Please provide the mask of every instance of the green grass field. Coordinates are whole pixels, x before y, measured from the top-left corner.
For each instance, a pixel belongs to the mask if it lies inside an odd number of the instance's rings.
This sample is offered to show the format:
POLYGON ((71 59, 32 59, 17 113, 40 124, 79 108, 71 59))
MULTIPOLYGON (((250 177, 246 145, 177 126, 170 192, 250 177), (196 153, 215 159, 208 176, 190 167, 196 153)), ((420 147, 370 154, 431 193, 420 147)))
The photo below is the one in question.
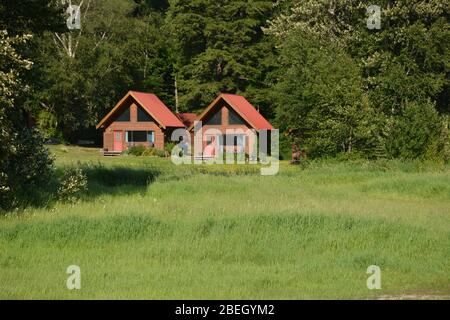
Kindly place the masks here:
POLYGON ((57 167, 82 166, 88 175, 89 191, 77 205, 56 203, 9 214, 0 218, 0 299, 123 299, 292 299, 323 298, 328 299, 400 297, 404 295, 415 297, 450 298, 450 168, 416 162, 403 163, 394 161, 356 162, 317 161, 301 167, 282 162, 279 174, 275 176, 260 176, 258 167, 249 165, 237 166, 175 166, 167 159, 126 156, 110 158, 101 157, 96 149, 53 146, 57 167), (382 273, 382 290, 369 290, 366 285, 368 265, 379 265, 382 273), (81 290, 67 290, 68 265, 78 265, 81 269, 81 290))

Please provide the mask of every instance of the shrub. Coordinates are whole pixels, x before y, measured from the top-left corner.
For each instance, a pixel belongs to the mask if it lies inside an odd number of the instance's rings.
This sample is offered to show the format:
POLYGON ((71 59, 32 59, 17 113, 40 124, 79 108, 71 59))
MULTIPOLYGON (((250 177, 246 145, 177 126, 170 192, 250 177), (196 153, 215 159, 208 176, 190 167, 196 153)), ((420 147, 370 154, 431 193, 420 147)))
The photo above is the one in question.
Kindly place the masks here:
POLYGON ((48 111, 43 110, 38 114, 37 121, 37 125, 40 132, 44 137, 46 139, 54 138, 58 138, 60 141, 63 138, 61 132, 58 131, 57 126, 57 120, 56 116, 52 113, 48 111))
POLYGON ((175 143, 169 142, 171 143, 167 143, 165 147, 165 150, 169 153, 167 154, 171 154, 172 150, 176 145, 175 143))
POLYGON ((4 153, 0 165, 0 209, 10 209, 14 207, 25 206, 39 201, 39 196, 48 186, 54 175, 53 164, 53 159, 49 154, 48 150, 43 144, 43 140, 39 132, 25 128, 19 131, 13 133, 6 145, 7 148, 4 153))
POLYGON ((85 174, 82 169, 78 168, 70 168, 65 170, 63 176, 60 186, 58 190, 58 197, 60 201, 66 202, 75 203, 79 200, 80 196, 83 192, 87 190, 87 178, 85 174))
POLYGON ((134 147, 129 148, 127 153, 136 156, 148 156, 165 157, 166 155, 166 151, 164 150, 151 147, 138 146, 134 146, 134 147))
POLYGON ((433 103, 429 102, 419 103, 421 102, 407 102, 404 103, 402 114, 395 117, 391 128, 386 140, 386 144, 388 152, 393 158, 412 159, 423 157, 428 152, 428 157, 435 157, 436 155, 430 153, 437 153, 432 151, 434 143, 439 139, 440 127, 440 119, 433 103))
POLYGON ((154 151, 154 155, 158 156, 159 157, 165 157, 166 155, 166 154, 165 150, 157 149, 155 147, 154 151))
POLYGON ((127 153, 136 156, 142 156, 144 152, 145 152, 147 148, 144 146, 133 146, 128 149, 127 153))
POLYGON ((142 156, 155 156, 155 148, 149 147, 151 148, 146 148, 142 154, 142 156))

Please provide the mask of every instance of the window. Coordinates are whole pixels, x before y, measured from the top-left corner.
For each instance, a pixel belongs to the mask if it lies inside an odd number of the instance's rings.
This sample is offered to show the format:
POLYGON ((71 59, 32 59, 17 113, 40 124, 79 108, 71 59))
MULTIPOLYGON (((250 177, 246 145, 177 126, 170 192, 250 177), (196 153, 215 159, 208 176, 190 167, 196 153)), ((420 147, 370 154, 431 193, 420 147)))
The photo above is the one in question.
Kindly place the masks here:
POLYGON ((153 143, 154 143, 154 132, 152 131, 147 131, 147 141, 153 143))
POLYGON ((129 122, 130 120, 130 109, 129 107, 121 113, 116 119, 115 121, 120 122, 129 122))
POLYGON ((140 122, 152 122, 153 120, 153 119, 145 110, 140 107, 138 107, 137 110, 137 121, 140 122))
POLYGON ((205 122, 206 125, 221 125, 222 123, 222 112, 223 111, 219 110, 217 112, 208 118, 205 122))
POLYGON ((153 143, 154 141, 154 132, 152 131, 127 131, 126 134, 126 142, 149 142, 153 143))
POLYGON ((234 124, 235 125, 245 124, 245 122, 240 115, 237 114, 233 109, 229 108, 229 124, 232 125, 234 124))
POLYGON ((244 146, 245 144, 245 135, 241 134, 236 134, 238 135, 224 135, 223 137, 223 141, 224 141, 223 145, 228 146, 244 146))

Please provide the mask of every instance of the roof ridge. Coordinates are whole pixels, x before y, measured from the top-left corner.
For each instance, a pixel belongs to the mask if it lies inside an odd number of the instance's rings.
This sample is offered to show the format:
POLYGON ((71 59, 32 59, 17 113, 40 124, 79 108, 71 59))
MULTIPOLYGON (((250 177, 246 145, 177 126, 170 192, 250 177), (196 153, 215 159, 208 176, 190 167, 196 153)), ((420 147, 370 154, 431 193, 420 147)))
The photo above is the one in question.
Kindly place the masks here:
POLYGON ((152 92, 146 92, 134 90, 129 90, 129 92, 140 93, 145 94, 149 94, 157 96, 156 95, 156 94, 152 92))
POLYGON ((245 97, 243 95, 232 93, 222 93, 222 95, 232 95, 236 96, 245 97))

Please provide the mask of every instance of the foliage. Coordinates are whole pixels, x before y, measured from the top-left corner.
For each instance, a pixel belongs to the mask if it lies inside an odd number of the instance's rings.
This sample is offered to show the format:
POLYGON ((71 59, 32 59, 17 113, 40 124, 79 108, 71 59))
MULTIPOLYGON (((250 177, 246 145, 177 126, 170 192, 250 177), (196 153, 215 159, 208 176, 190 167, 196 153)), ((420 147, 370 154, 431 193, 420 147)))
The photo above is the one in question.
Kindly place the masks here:
POLYGON ((52 160, 42 143, 42 139, 38 132, 26 128, 23 124, 21 111, 16 105, 15 99, 23 89, 21 79, 22 73, 31 67, 31 62, 21 57, 16 51, 14 47, 30 38, 30 36, 19 36, 9 37, 7 31, 0 31, 0 44, 2 48, 0 52, 0 209, 8 209, 30 200, 37 191, 37 187, 47 181, 52 172, 52 160))
POLYGON ((9 146, 10 152, 1 164, 0 169, 2 178, 3 176, 1 190, 5 192, 0 193, 1 201, 1 208, 6 209, 13 207, 29 205, 38 199, 41 189, 45 189, 45 187, 53 177, 53 160, 48 151, 43 145, 43 140, 39 133, 34 130, 24 129, 20 131, 13 133, 12 138, 13 139, 9 146))
POLYGON ((95 134, 96 130, 91 130, 96 124, 129 89, 148 91, 156 94, 168 105, 173 104, 173 90, 171 84, 171 67, 168 55, 165 34, 160 30, 163 20, 161 13, 148 9, 136 9, 137 4, 131 0, 100 0, 96 1, 84 1, 81 7, 81 30, 67 30, 63 33, 46 33, 35 41, 37 55, 35 59, 36 64, 32 74, 35 81, 34 89, 26 101, 28 110, 37 117, 43 108, 56 116, 59 131, 63 134, 66 140, 74 142, 82 136, 95 134))
POLYGON ((77 205, 59 203, 51 208, 30 208, 0 219, 1 298, 80 299, 146 298, 159 299, 191 298, 206 299, 260 298, 265 299, 343 299, 376 299, 384 296, 403 297, 405 293, 443 298, 449 296, 450 222, 450 175, 449 166, 430 164, 415 160, 393 160, 369 161, 362 159, 340 162, 334 159, 311 160, 305 169, 283 162, 278 175, 261 177, 257 166, 176 166, 168 159, 140 157, 101 157, 96 149, 68 146, 68 152, 61 152, 61 146, 52 146, 58 167, 82 167, 89 179, 89 191, 77 205), (69 290, 57 280, 62 274, 61 262, 73 263, 74 257, 83 262, 82 268, 89 270, 89 290, 69 290), (389 285, 379 290, 367 290, 367 265, 379 264, 389 285), (105 274, 116 275, 105 282, 105 274), (108 263, 113 255, 115 264, 108 263))
POLYGON ((127 154, 128 154, 136 156, 148 156, 165 157, 166 155, 166 151, 152 147, 138 146, 132 146, 127 150, 127 154))
POLYGON ((63 19, 63 14, 66 8, 63 5, 61 0, 23 0, 19 1, 13 0, 3 0, 0 4, 0 30, 8 30, 9 33, 13 35, 20 35, 32 33, 39 35, 49 30, 57 31, 62 31, 65 27, 65 22, 63 19))
POLYGON ((405 158, 418 158, 424 155, 434 142, 438 140, 440 132, 440 119, 433 103, 429 103, 405 102, 404 109, 401 117, 394 121, 386 137, 387 152, 394 157, 405 158))
POLYGON ((172 142, 169 142, 165 144, 165 152, 166 150, 169 154, 173 151, 172 150, 176 145, 176 144, 172 142))
POLYGON ((74 168, 72 167, 64 170, 63 176, 61 180, 60 186, 58 189, 58 199, 64 202, 76 203, 79 199, 82 193, 87 190, 87 177, 81 168, 74 168))
POLYGON ((43 136, 45 138, 61 138, 60 132, 58 130, 58 122, 56 117, 53 113, 43 110, 38 114, 36 121, 37 119, 37 126, 39 131, 43 136))
POLYGON ((155 151, 156 149, 152 147, 148 147, 150 148, 145 148, 145 150, 139 155, 144 156, 155 156, 155 151))
MULTIPOLYGON (((100 139, 100 133, 94 126, 129 89, 154 92, 171 108, 175 110, 175 82, 179 93, 180 111, 201 111, 220 92, 242 93, 281 130, 285 155, 293 143, 306 150, 311 157, 370 158, 410 158, 450 161, 448 118, 449 113, 450 53, 449 4, 442 0, 378 1, 381 11, 381 30, 367 29, 367 8, 372 1, 328 0, 281 0, 276 2, 269 0, 157 0, 84 0, 81 9, 81 30, 68 30, 65 22, 67 5, 58 0, 5 0, 0 5, 0 39, 3 50, 0 54, 0 123, 1 197, 14 192, 11 188, 17 178, 9 176, 15 145, 27 145, 30 149, 22 154, 36 154, 36 163, 45 174, 48 164, 39 146, 32 147, 30 143, 12 139, 39 139, 36 133, 28 132, 26 118, 34 117, 41 135, 72 142, 82 139, 100 139)), ((146 150, 146 154, 161 155, 163 150, 146 150)), ((19 158, 17 173, 24 166, 19 158)), ((31 163, 35 161, 31 156, 25 159, 31 163)))
POLYGON ((276 110, 278 127, 291 138, 292 142, 305 148, 311 156, 320 156, 335 155, 341 152, 364 151, 373 143, 375 117, 375 113, 369 104, 367 96, 362 89, 362 81, 359 68, 355 61, 334 42, 328 43, 296 32, 288 38, 284 44, 281 54, 283 64, 287 67, 287 72, 277 85, 275 95, 279 106, 276 110))
POLYGON ((154 151, 154 155, 158 157, 166 157, 167 154, 165 150, 155 148, 154 151))
POLYGON ((279 83, 274 93, 279 123, 294 131, 286 133, 310 147, 313 155, 317 156, 337 154, 337 146, 342 145, 341 151, 355 150, 369 157, 422 157, 430 151, 430 145, 443 145, 437 141, 441 120, 436 112, 449 113, 449 59, 450 30, 448 26, 449 4, 440 0, 433 0, 426 4, 422 1, 381 1, 377 3, 381 8, 381 30, 367 29, 367 7, 373 3, 369 1, 327 0, 316 1, 300 1, 295 0, 278 2, 279 14, 271 20, 265 31, 278 39, 283 73, 279 74, 279 83), (360 141, 355 149, 349 148, 342 133, 347 132, 347 141, 349 128, 354 128, 357 123, 362 131, 355 136, 360 141), (315 113, 319 127, 307 120, 315 113), (326 79, 332 79, 328 85, 314 86, 317 80, 327 83, 326 79), (327 63, 325 53, 336 59, 336 63, 327 63), (291 116, 287 115, 291 103, 297 111, 291 116), (326 107, 322 109, 318 97, 323 97, 326 107), (295 56, 302 51, 309 61, 295 56), (297 40, 305 48, 296 48, 297 40), (347 88, 352 95, 344 96, 347 88), (285 97, 290 93, 296 97, 285 97))
POLYGON ((135 146, 129 147, 126 153, 131 155, 138 156, 142 156, 143 154, 148 148, 147 148, 144 146, 138 145, 140 146, 135 146))
POLYGON ((229 0, 218 2, 214 0, 169 0, 170 6, 167 13, 167 24, 172 40, 172 51, 175 58, 175 72, 179 80, 180 102, 182 110, 199 111, 211 102, 219 92, 251 92, 253 96, 259 97, 258 101, 254 101, 264 112, 269 112, 270 105, 265 104, 257 89, 266 88, 266 78, 274 64, 272 43, 264 37, 261 28, 271 13, 272 7, 272 1, 264 0, 229 0))

